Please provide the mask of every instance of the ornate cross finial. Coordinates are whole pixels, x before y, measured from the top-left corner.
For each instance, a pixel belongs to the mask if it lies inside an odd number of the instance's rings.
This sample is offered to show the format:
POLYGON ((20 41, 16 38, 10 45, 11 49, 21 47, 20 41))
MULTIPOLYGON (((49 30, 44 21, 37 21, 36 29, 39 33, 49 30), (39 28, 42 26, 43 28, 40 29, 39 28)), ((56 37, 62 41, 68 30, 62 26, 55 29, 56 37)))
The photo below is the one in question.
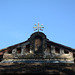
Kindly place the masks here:
POLYGON ((44 24, 39 25, 39 21, 37 26, 36 23, 35 26, 37 27, 32 27, 35 28, 34 31, 38 30, 38 33, 40 29, 42 31, 44 30, 41 28, 45 28, 41 26, 44 24))

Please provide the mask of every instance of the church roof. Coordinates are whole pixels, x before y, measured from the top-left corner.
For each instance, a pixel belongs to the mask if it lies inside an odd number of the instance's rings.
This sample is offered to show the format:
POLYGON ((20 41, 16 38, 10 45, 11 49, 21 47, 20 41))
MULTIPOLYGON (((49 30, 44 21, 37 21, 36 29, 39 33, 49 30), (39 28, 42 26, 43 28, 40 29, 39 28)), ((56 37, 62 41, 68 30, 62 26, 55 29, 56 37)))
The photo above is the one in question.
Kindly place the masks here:
POLYGON ((49 40, 50 39, 47 39, 45 34, 41 32, 36 32, 32 34, 29 39, 23 42, 10 46, 6 48, 0 50, 0 52, 6 50, 10 48, 11 49, 13 49, 22 44, 29 42, 32 37, 34 36, 41 35, 39 36, 44 36, 45 39, 46 37, 47 44, 53 45, 57 47, 61 48, 65 50, 67 50, 74 53, 75 55, 75 49, 71 48, 61 44, 59 44, 49 40))

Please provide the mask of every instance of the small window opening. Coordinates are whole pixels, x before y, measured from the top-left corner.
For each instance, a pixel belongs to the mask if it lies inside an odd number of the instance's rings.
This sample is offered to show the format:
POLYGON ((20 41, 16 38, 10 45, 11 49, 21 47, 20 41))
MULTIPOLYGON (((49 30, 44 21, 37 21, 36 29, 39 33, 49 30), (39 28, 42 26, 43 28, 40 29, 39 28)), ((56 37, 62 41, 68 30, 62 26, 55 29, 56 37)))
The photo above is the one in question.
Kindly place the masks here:
POLYGON ((30 50, 30 44, 26 45, 26 51, 29 52, 30 50))
POLYGON ((19 48, 17 48, 17 53, 21 53, 21 47, 19 48))
POLYGON ((60 53, 60 49, 57 47, 55 47, 55 51, 56 53, 60 53))
POLYGON ((47 52, 51 53, 51 46, 47 46, 47 52))
POLYGON ((12 50, 9 50, 8 53, 11 54, 12 52, 12 50))
POLYGON ((64 50, 64 53, 66 54, 70 53, 68 51, 64 50))

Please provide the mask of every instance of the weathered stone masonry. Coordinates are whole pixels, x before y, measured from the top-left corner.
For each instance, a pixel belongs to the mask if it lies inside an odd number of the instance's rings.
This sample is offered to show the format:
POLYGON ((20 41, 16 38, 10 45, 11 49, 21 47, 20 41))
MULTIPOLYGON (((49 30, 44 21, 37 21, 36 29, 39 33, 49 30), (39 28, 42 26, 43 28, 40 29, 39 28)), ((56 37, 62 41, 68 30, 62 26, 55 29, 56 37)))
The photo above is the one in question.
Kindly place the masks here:
POLYGON ((45 34, 41 32, 36 32, 34 33, 33 33, 27 41, 17 44, 13 46, 11 46, 5 49, 0 50, 0 61, 4 60, 15 59, 13 60, 18 59, 39 59, 39 58, 44 60, 45 59, 49 59, 50 61, 50 59, 54 60, 65 61, 70 61, 74 62, 75 49, 73 49, 69 47, 67 47, 63 45, 57 43, 51 42, 53 41, 48 40, 45 34))

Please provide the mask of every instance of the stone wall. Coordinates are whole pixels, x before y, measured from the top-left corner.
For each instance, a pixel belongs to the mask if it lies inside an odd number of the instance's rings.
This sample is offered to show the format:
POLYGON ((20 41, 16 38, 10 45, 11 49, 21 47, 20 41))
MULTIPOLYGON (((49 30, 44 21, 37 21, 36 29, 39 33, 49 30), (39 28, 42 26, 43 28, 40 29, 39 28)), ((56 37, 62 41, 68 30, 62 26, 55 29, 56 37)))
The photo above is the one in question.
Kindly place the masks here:
POLYGON ((38 64, 34 63, 35 64, 31 63, 33 64, 29 63, 31 64, 27 63, 0 63, 0 75, 3 74, 46 74, 57 75, 55 74, 60 75, 75 75, 75 64, 67 64, 57 63, 59 64, 51 63, 43 63, 45 64, 36 63, 38 64))
POLYGON ((46 37, 46 35, 40 32, 35 32, 37 33, 33 33, 27 41, 23 43, 16 45, 13 46, 8 48, 5 50, 1 52, 0 53, 1 54, 3 54, 3 59, 19 59, 17 58, 22 59, 51 59, 65 61, 74 61, 73 53, 71 52, 66 48, 66 51, 64 47, 63 49, 63 46, 59 46, 61 45, 54 43, 53 45, 52 42, 49 41, 46 37), (39 39, 39 43, 38 41, 39 39), (36 46, 37 45, 39 46, 36 46))
POLYGON ((4 59, 50 59, 51 61, 51 59, 55 61, 55 60, 58 61, 56 60, 61 61, 74 61, 73 55, 74 54, 70 52, 66 54, 65 54, 63 49, 60 49, 60 53, 56 53, 55 51, 55 47, 53 46, 51 46, 51 52, 50 53, 46 51, 44 51, 43 57, 40 53, 38 54, 27 52, 25 52, 26 46, 22 46, 21 49, 21 53, 17 53, 17 48, 13 49, 12 52, 13 53, 8 54, 10 53, 4 53, 3 58, 4 59))

